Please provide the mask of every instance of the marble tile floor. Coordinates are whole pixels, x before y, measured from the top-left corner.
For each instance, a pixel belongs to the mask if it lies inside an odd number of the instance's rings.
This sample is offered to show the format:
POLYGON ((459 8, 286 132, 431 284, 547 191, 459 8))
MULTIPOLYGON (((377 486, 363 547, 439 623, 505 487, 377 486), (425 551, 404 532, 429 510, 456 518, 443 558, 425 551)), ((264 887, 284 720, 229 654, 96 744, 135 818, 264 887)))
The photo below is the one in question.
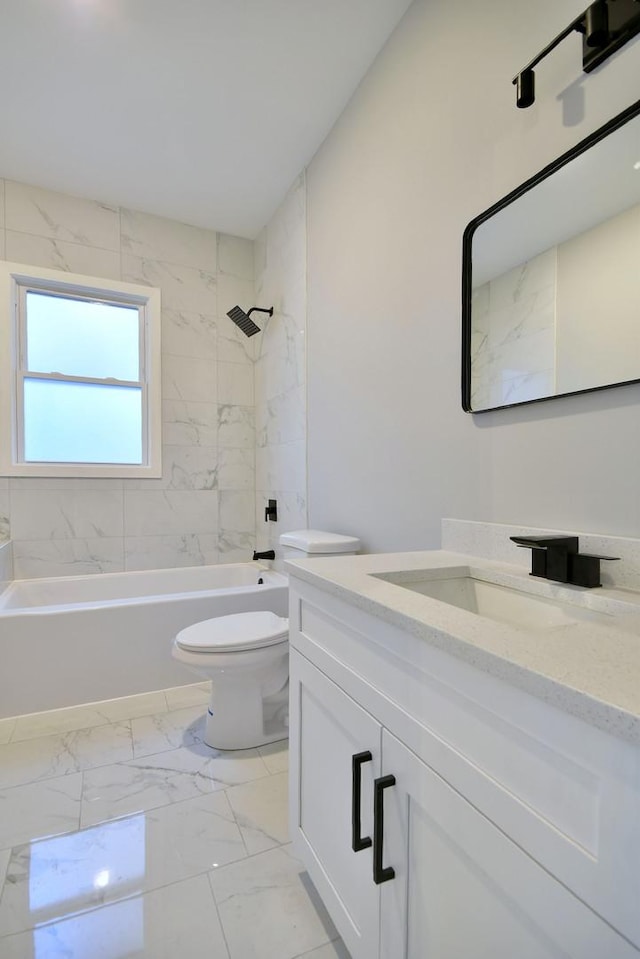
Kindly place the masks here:
POLYGON ((287 742, 229 754, 206 747, 201 738, 209 684, 195 685, 0 721, 0 958, 8 959, 280 959, 350 959, 300 863, 291 855, 287 816, 287 742))

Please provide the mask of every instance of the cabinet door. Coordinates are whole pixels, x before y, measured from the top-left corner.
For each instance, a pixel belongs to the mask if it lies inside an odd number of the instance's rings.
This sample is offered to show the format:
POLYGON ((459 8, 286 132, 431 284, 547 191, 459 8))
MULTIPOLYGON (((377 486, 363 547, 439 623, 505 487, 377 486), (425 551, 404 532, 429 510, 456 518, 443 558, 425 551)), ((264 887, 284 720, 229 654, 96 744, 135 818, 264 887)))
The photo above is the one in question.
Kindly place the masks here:
POLYGON ((637 951, 536 863, 412 752, 385 730, 382 735, 382 773, 395 775, 396 784, 384 790, 384 829, 383 866, 395 870, 395 877, 381 886, 381 930, 380 959, 558 959, 639 959, 637 951))
POLYGON ((371 716, 299 653, 291 649, 290 660, 291 701, 290 705, 291 809, 291 826, 295 852, 305 865, 323 901, 354 959, 377 959, 379 937, 379 892, 372 879, 372 850, 370 846, 355 853, 352 848, 352 757, 369 750, 372 759, 359 765, 361 781, 361 834, 372 838, 373 780, 379 774, 381 727, 371 716))

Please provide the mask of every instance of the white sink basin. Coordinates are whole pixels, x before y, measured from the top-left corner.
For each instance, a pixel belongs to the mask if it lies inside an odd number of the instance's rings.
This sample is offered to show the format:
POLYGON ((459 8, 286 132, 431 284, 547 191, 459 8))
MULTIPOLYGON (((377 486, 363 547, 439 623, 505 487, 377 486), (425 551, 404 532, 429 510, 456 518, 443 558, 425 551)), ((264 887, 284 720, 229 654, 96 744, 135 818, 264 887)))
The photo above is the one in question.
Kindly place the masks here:
POLYGON ((549 598, 532 595, 517 589, 485 581, 469 575, 453 575, 448 578, 435 578, 426 571, 422 573, 412 571, 411 573, 395 573, 373 574, 388 582, 501 623, 534 630, 557 628, 579 622, 611 624, 613 615, 549 598))

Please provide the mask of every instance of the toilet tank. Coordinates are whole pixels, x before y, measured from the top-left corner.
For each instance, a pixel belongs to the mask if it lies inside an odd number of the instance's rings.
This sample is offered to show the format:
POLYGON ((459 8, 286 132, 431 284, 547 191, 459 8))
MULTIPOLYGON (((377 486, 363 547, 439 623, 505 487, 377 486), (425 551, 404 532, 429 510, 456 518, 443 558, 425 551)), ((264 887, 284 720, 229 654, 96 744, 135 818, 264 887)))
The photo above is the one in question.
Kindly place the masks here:
POLYGON ((283 549, 283 559, 301 559, 306 557, 338 555, 354 555, 359 549, 361 544, 358 538, 324 531, 306 530, 291 531, 281 535, 279 541, 283 549))

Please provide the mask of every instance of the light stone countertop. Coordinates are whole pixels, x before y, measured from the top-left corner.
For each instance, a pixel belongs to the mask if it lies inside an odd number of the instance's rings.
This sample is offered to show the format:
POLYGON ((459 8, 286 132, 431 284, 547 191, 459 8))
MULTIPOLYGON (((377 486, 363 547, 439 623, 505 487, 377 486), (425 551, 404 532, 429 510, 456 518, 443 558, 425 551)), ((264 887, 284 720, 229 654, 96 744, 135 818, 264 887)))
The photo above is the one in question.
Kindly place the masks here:
POLYGON ((623 589, 573 587, 532 577, 521 568, 459 553, 436 550, 427 551, 289 560, 284 564, 288 573, 400 629, 607 732, 640 746, 640 592, 623 589), (595 614, 593 621, 580 621, 542 629, 528 629, 506 625, 380 579, 375 574, 404 572, 407 583, 421 570, 435 571, 444 567, 526 592, 530 595, 570 604, 595 614))

